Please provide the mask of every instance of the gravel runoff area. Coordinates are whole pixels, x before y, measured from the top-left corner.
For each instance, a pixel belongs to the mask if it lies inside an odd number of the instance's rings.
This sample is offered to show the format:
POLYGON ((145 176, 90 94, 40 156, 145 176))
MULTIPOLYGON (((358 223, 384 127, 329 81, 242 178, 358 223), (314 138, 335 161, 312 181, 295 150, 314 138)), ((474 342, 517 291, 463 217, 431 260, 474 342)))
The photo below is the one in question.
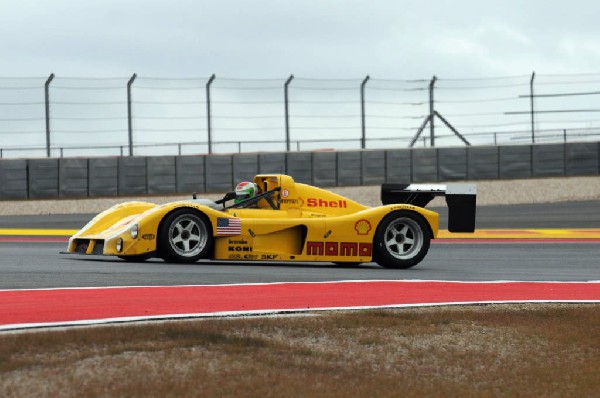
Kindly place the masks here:
MULTIPOLYGON (((479 181, 467 182, 477 184, 477 206, 511 204, 540 203, 592 200, 600 200, 600 175, 590 177, 575 177, 509 180, 479 181)), ((190 198, 190 195, 171 195, 165 196, 125 197, 39 200, 0 201, 0 215, 70 214, 79 213, 98 213, 115 204, 133 200, 147 201, 160 204, 183 199, 190 198)), ((361 186, 357 187, 342 187, 328 188, 330 190, 369 206, 375 206, 380 205, 380 186, 361 186)), ((197 196, 214 200, 221 198, 224 193, 214 194, 207 194, 201 193, 197 196)), ((443 199, 437 198, 432 202, 432 206, 438 206, 443 205, 443 199)))

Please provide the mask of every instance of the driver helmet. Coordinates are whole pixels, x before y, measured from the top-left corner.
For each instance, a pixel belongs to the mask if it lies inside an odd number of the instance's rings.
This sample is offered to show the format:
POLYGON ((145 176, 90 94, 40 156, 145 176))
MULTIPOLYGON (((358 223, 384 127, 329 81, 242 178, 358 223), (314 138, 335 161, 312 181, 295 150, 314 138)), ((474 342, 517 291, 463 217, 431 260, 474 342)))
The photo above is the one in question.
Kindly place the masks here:
POLYGON ((258 189, 257 185, 252 182, 247 182, 245 181, 238 184, 235 189, 236 197, 234 201, 236 203, 238 203, 253 197, 258 193, 258 189))

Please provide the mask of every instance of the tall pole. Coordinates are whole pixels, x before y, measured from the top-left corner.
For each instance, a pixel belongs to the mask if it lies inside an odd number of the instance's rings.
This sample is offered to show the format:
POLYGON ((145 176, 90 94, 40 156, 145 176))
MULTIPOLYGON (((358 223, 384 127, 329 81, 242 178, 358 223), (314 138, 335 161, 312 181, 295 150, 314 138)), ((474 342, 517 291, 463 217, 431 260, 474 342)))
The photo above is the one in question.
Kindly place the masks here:
POLYGON ((210 87, 212 83, 216 77, 214 73, 209 79, 206 85, 206 101, 207 111, 206 109, 207 115, 207 133, 208 153, 212 155, 212 136, 211 113, 211 106, 210 91, 210 87))
POLYGON ((47 157, 51 157, 50 146, 50 114, 49 91, 49 86, 55 76, 52 72, 45 83, 45 114, 46 136, 46 147, 47 157))
POLYGON ((128 121, 128 136, 129 156, 133 156, 133 137, 132 114, 132 85, 138 75, 134 73, 129 80, 127 84, 127 99, 128 121))
POLYGON ((361 148, 364 149, 366 148, 366 128, 365 105, 365 86, 370 77, 367 75, 361 84, 361 125, 362 129, 361 144, 361 148))
POLYGON ((289 152, 290 150, 290 136, 289 113, 289 85, 293 79, 295 75, 291 74, 284 84, 284 91, 285 113, 285 121, 286 143, 286 151, 289 152))
POLYGON ((530 83, 530 101, 531 123, 531 135, 532 143, 535 143, 535 123, 534 118, 535 114, 534 105, 534 86, 535 72, 532 72, 530 83))
POLYGON ((435 113, 434 104, 434 87, 437 77, 433 76, 429 86, 429 101, 430 115, 429 119, 430 125, 430 146, 433 147, 435 146, 435 136, 434 117, 435 113))

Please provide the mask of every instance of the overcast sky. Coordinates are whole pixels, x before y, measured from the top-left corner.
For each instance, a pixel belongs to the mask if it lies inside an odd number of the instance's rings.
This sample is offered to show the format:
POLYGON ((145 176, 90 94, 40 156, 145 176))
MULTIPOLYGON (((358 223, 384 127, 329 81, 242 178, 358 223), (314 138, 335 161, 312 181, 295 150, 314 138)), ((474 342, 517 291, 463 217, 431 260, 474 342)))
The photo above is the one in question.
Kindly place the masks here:
POLYGON ((127 76, 134 72, 147 76, 205 76, 215 73, 219 76, 251 78, 287 76, 291 73, 307 77, 359 77, 367 74, 382 78, 425 78, 434 74, 445 77, 461 77, 527 74, 534 70, 539 73, 598 72, 600 63, 600 1, 530 1, 518 0, 490 1, 374 0, 366 1, 316 0, 312 1, 214 0, 138 0, 1 0, 0 5, 0 32, 2 39, 1 76, 44 76, 52 72, 60 76, 127 76))
MULTIPOLYGON (((366 91, 368 138, 402 138, 406 146, 428 113, 427 83, 434 74, 440 78, 436 91, 436 109, 448 117, 460 131, 494 143, 496 132, 518 131, 517 143, 529 138, 529 78, 536 71, 537 94, 600 91, 600 1, 578 1, 372 0, 368 1, 314 0, 307 1, 221 0, 1 0, 0 5, 0 149, 24 145, 41 148, 46 144, 43 84, 50 72, 57 75, 51 87, 52 146, 58 148, 79 143, 120 145, 127 144, 127 117, 124 92, 129 75, 138 74, 134 89, 134 139, 135 143, 198 142, 207 138, 204 87, 207 78, 214 73, 213 140, 280 139, 284 138, 283 83, 290 74, 297 76, 291 87, 291 139, 350 138, 355 148, 361 135, 359 96, 360 81, 368 74, 371 78, 366 91), (513 76, 507 80, 455 82, 451 79, 471 79, 513 76), (114 80, 81 81, 72 77, 119 78, 114 80), (347 83, 301 79, 350 79, 347 83), (38 77, 38 80, 15 80, 10 77, 38 77), (225 79, 275 79, 258 82, 225 79), (240 105, 245 101, 265 101, 261 104, 240 105), (144 105, 143 101, 157 101, 164 105, 144 105), (325 91, 311 91, 320 84, 326 85, 325 91), (425 79, 421 82, 397 82, 406 79, 425 79), (157 80, 150 77, 199 80, 157 80), (463 85, 481 84, 477 91, 463 85), (237 89, 248 84, 259 90, 237 89), (331 85, 348 85, 338 92, 331 85), (556 74, 583 74, 579 76, 548 76, 556 74), (91 84, 108 87, 88 90, 91 84)), ((574 113, 540 113, 536 129, 582 131, 600 125, 594 110, 574 113)), ((536 99, 536 110, 598 108, 598 94, 536 99)), ((441 126, 439 134, 450 134, 448 145, 463 145, 441 126)), ((237 145, 222 144, 220 151, 237 151, 237 145)), ((371 141, 369 147, 390 145, 385 140, 371 141)), ((319 148, 329 144, 318 143, 301 149, 319 148)), ((249 150, 265 149, 259 144, 249 150)))

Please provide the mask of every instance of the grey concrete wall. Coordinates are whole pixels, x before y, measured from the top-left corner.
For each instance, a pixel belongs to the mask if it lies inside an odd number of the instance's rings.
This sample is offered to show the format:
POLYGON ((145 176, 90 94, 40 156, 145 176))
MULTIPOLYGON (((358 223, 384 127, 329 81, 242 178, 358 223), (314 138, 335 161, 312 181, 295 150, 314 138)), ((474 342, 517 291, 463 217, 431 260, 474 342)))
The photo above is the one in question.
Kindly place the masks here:
POLYGON ((465 180, 468 178, 468 170, 467 163, 468 159, 467 152, 467 148, 462 148, 442 148, 438 149, 438 178, 442 181, 465 180))
POLYGON ((59 197, 86 197, 89 195, 88 188, 88 183, 89 179, 88 174, 88 159, 80 158, 65 158, 59 160, 59 197))
POLYGON ((88 182, 89 196, 93 197, 118 196, 118 182, 119 178, 118 167, 118 158, 92 158, 88 160, 88 182))
POLYGON ((290 152, 286 154, 286 173, 294 178, 295 181, 302 183, 309 184, 313 183, 313 168, 312 152, 290 152))
POLYGON ((400 150, 386 150, 386 183, 404 183, 412 181, 412 151, 407 149, 400 150))
POLYGON ((337 152, 337 186, 358 186, 362 184, 362 176, 361 153, 360 151, 352 151, 348 152, 337 152))
POLYGON ((179 193, 206 192, 205 179, 205 156, 177 156, 175 159, 176 187, 176 192, 179 193))
POLYGON ((336 152, 314 152, 312 157, 313 161, 312 167, 313 173, 313 181, 314 185, 322 187, 331 186, 337 186, 337 159, 336 152))
POLYGON ((145 157, 120 157, 118 160, 118 188, 119 196, 141 195, 148 193, 147 174, 147 166, 145 157))
POLYGON ((468 155, 467 159, 468 167, 468 178, 474 180, 494 180, 499 178, 499 147, 491 146, 493 147, 474 147, 468 148, 468 155))
POLYGON ((285 173, 293 176, 296 181, 323 187, 367 185, 378 185, 385 182, 398 183, 468 180, 518 179, 522 178, 566 176, 600 176, 600 142, 523 145, 491 147, 430 148, 330 152, 302 152, 218 155, 139 157, 40 159, 0 159, 0 200, 21 199, 40 199, 62 197, 94 197, 203 192, 224 192, 232 190, 239 181, 251 180, 258 173, 285 173))
POLYGON ((152 194, 172 193, 176 192, 176 171, 175 156, 157 156, 155 157, 147 157, 146 161, 147 163, 147 193, 152 194))
POLYGON ((550 177, 565 176, 565 144, 546 144, 544 145, 536 145, 532 146, 532 177, 550 177))
POLYGON ((24 199, 28 198, 28 192, 29 188, 28 183, 28 179, 27 160, 21 159, 4 159, 0 161, 0 200, 20 199, 24 199))
POLYGON ((206 167, 206 192, 227 192, 232 191, 235 187, 233 177, 233 164, 232 155, 217 155, 213 156, 207 156, 205 165, 206 167))
POLYGON ((571 176, 584 176, 600 174, 600 159, 600 142, 593 142, 589 143, 570 143, 566 144, 565 151, 566 175, 571 176))
POLYGON ((260 153, 259 156, 259 170, 260 174, 285 174, 286 170, 286 158, 285 153, 260 153))
POLYGON ((417 182, 434 182, 438 181, 438 163, 437 148, 424 148, 422 149, 414 149, 412 155, 412 181, 417 182))
POLYGON ((383 150, 374 150, 372 151, 366 151, 362 152, 362 185, 379 185, 385 183, 386 179, 386 152, 383 150))
POLYGON ((259 174, 259 163, 258 154, 240 154, 233 156, 233 182, 236 184, 242 181, 252 181, 255 175, 259 174))
POLYGON ((521 146, 509 146, 499 147, 499 173, 501 179, 507 179, 530 178, 532 175, 532 163, 531 154, 532 150, 530 145, 525 145, 521 146))
POLYGON ((36 199, 40 199, 55 198, 59 196, 59 171, 58 167, 59 163, 58 159, 33 159, 28 161, 28 176, 29 198, 36 199))

